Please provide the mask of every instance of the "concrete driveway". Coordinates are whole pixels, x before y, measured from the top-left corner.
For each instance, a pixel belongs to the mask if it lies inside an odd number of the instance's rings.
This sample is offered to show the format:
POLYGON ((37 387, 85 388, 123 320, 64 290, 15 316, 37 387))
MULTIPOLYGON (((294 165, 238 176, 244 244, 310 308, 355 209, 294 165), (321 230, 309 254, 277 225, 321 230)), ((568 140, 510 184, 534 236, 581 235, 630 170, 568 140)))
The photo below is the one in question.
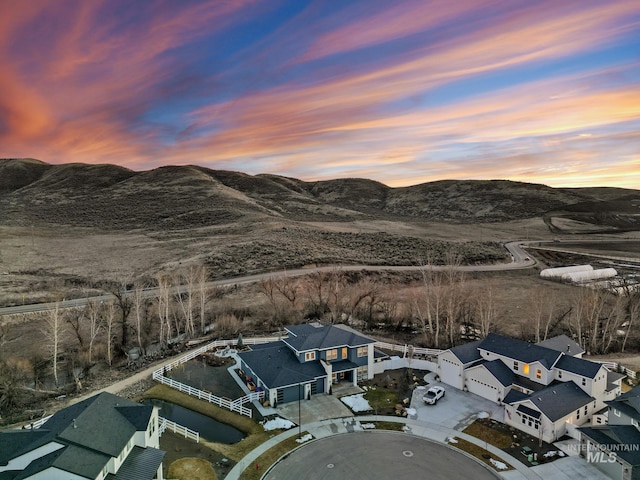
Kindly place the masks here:
POLYGON ((414 390, 411 401, 411 407, 417 410, 416 419, 433 423, 457 430, 461 430, 478 418, 487 415, 500 422, 504 422, 504 407, 471 393, 464 392, 448 385, 438 382, 433 382, 423 388, 419 387, 414 390), (445 387, 445 396, 434 405, 425 405, 422 399, 428 388, 435 385, 445 387))

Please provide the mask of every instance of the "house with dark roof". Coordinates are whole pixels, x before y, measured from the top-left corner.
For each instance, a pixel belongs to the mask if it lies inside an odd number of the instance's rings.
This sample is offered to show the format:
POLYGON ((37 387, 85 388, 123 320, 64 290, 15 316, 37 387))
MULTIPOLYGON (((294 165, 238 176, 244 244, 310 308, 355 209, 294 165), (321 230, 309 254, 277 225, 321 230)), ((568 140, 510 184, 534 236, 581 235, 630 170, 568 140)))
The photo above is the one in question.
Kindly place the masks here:
POLYGON ((38 429, 8 430, 0 431, 0 479, 21 480, 25 479, 104 480, 127 480, 131 479, 148 480, 163 478, 162 461, 165 454, 159 447, 158 411, 155 407, 142 405, 109 393, 103 392, 57 412, 38 429))
POLYGON ((581 445, 580 454, 611 478, 623 480, 631 479, 636 480, 640 479, 640 385, 607 403, 608 409, 608 424, 580 428, 581 438, 581 445))
POLYGON ((279 341, 250 346, 252 350, 238 353, 242 369, 255 385, 265 391, 265 398, 273 405, 309 398, 312 394, 329 393, 332 384, 345 381, 356 385, 358 381, 373 378, 374 349, 375 340, 366 337, 344 325, 321 326, 309 324, 284 327, 289 335, 279 341))
POLYGON ((592 415, 605 407, 605 402, 614 398, 620 393, 621 377, 607 370, 602 364, 581 358, 583 351, 577 344, 564 335, 536 344, 491 333, 485 339, 449 349, 438 356, 438 374, 442 382, 505 405, 505 422, 536 436, 540 436, 546 441, 553 441, 569 431, 575 434, 575 428, 590 420, 592 415))

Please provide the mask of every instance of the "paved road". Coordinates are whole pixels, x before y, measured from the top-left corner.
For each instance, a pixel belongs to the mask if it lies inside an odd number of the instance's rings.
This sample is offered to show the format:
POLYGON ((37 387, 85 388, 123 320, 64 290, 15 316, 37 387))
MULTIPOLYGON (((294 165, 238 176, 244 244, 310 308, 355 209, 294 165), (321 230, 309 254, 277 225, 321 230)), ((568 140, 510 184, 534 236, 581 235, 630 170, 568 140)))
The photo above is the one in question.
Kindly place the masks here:
POLYGON ((295 451, 274 466, 265 477, 266 480, 296 480, 306 478, 317 480, 365 480, 382 478, 387 479, 413 479, 428 478, 432 480, 460 479, 493 480, 500 477, 470 458, 444 445, 421 438, 400 433, 374 431, 338 435, 316 441, 295 451))
MULTIPOLYGON (((357 265, 339 265, 307 268, 269 272, 207 282, 209 288, 256 283, 270 278, 286 276, 291 277, 307 275, 316 272, 329 272, 337 270, 344 271, 359 271, 363 270, 378 271, 416 271, 426 268, 436 271, 446 270, 450 266, 426 266, 421 265, 401 266, 357 265)), ((497 271, 530 268, 537 262, 528 258, 528 254, 519 246, 524 242, 516 241, 504 244, 512 258, 512 262, 508 263, 481 265, 467 265, 455 267, 457 270, 470 272, 475 271, 497 271)), ((0 308, 0 315, 15 315, 51 311, 56 303, 40 303, 0 308)), ((111 293, 105 295, 83 298, 64 300, 58 303, 58 308, 74 308, 86 306, 89 301, 100 302, 112 301, 114 297, 111 293)), ((146 288, 144 294, 145 298, 154 297, 158 294, 156 288, 146 288)), ((183 285, 172 288, 172 293, 185 292, 187 287, 183 285)))

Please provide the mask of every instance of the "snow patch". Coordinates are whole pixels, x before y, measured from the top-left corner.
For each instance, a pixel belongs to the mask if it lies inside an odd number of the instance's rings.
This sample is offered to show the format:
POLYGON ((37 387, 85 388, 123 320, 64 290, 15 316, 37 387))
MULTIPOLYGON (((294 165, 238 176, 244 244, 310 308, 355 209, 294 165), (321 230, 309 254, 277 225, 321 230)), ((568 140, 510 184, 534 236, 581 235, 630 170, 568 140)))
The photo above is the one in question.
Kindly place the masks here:
POLYGON ((504 463, 491 458, 490 461, 491 463, 496 469, 501 470, 507 470, 508 468, 508 466, 504 463))
POLYGON ((264 423, 263 427, 265 431, 280 429, 284 430, 292 428, 295 424, 288 420, 278 417, 275 418, 264 423))
POLYGON ((303 443, 312 439, 313 438, 311 434, 307 434, 297 439, 296 440, 297 443, 303 443))
POLYGON ((459 442, 458 441, 455 437, 447 437, 446 440, 447 443, 455 444, 459 442))
POLYGON ((411 415, 415 415, 417 414, 417 410, 414 408, 406 408, 405 410, 408 416, 411 415))
POLYGON ((361 424, 361 427, 366 430, 367 429, 374 429, 376 428, 375 424, 371 423, 363 423, 365 424, 361 424))
POLYGON ((365 398, 364 400, 363 394, 358 394, 354 395, 342 397, 339 399, 346 405, 354 412, 358 412, 369 411, 373 409, 365 398))
POLYGON ((490 414, 486 412, 480 412, 477 414, 477 418, 482 419, 491 417, 490 416, 490 414))

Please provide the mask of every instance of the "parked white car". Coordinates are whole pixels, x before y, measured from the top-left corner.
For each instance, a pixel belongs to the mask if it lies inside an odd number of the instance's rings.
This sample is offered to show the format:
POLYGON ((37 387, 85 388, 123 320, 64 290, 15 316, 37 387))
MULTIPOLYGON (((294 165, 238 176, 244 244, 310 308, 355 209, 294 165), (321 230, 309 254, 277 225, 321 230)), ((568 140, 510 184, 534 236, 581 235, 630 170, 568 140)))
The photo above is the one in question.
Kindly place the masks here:
POLYGON ((438 400, 445 396, 445 389, 440 386, 434 386, 429 388, 423 398, 424 403, 428 405, 435 405, 438 400))

